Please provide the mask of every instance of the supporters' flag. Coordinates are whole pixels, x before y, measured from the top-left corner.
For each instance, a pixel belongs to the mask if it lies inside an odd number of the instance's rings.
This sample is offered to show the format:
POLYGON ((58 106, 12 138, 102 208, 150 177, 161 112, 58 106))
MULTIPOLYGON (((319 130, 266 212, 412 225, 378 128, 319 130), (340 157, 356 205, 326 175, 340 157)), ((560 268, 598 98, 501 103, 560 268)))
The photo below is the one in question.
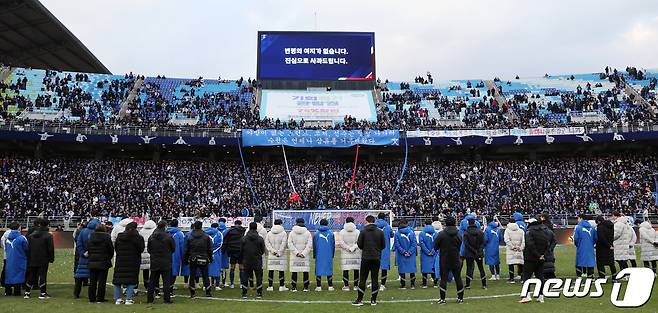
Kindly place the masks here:
POLYGON ((297 192, 293 192, 288 198, 288 202, 291 203, 296 202, 300 202, 301 200, 301 198, 297 192))
POLYGON ((654 173, 653 178, 654 178, 655 190, 655 194, 654 192, 655 197, 655 201, 654 205, 657 206, 658 206, 658 173, 654 173))

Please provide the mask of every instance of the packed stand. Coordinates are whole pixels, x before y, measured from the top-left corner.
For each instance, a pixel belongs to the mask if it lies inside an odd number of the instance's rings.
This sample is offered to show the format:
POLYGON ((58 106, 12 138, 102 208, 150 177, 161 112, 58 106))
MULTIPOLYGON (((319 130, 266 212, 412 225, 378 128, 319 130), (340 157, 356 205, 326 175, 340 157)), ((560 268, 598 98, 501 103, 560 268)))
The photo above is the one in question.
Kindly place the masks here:
POLYGON ((456 214, 475 210, 482 213, 541 212, 576 214, 590 208, 598 208, 603 212, 622 210, 634 213, 654 206, 653 174, 658 165, 658 160, 653 155, 616 155, 607 157, 585 158, 564 158, 530 161, 409 161, 403 179, 396 193, 397 183, 402 167, 402 160, 360 161, 353 185, 351 181, 353 163, 349 161, 308 162, 291 160, 289 168, 299 198, 291 197, 292 191, 283 161, 247 162, 253 194, 239 161, 204 162, 198 161, 146 161, 63 159, 41 160, 10 158, 2 160, 1 170, 3 190, 0 200, 3 218, 45 214, 49 216, 77 215, 108 216, 134 215, 157 216, 211 216, 264 215, 274 209, 351 208, 392 209, 397 215, 428 216, 449 210, 456 214))

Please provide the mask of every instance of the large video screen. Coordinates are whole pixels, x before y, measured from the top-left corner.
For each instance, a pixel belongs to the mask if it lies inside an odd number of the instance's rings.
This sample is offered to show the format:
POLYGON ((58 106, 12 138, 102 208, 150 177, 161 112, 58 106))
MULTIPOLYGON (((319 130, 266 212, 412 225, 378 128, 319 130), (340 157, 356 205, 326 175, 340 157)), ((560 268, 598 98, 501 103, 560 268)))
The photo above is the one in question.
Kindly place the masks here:
POLYGON ((262 90, 262 94, 260 112, 260 119, 269 118, 285 121, 292 119, 298 121, 302 119, 309 121, 317 120, 332 121, 335 123, 344 122, 344 116, 350 116, 358 120, 365 120, 373 122, 377 120, 377 116, 372 91, 365 90, 337 91, 281 90, 262 90))
POLYGON ((306 80, 327 81, 350 80, 375 80, 375 56, 374 33, 334 32, 258 32, 258 80, 306 80))

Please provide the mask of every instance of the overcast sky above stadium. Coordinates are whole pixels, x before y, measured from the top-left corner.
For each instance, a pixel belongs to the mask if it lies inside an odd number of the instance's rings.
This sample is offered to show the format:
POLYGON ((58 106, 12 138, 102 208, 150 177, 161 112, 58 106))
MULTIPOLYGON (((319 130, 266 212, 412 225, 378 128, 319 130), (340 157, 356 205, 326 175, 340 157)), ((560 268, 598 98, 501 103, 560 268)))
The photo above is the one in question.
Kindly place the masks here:
POLYGON ((243 75, 254 77, 256 70, 256 34, 258 30, 315 30, 317 12, 317 30, 358 31, 375 31, 378 77, 402 80, 430 71, 440 79, 459 79, 522 76, 540 76, 544 74, 598 72, 606 65, 622 68, 629 64, 645 68, 658 68, 658 0, 558 0, 544 1, 510 0, 493 1, 487 0, 407 0, 403 1, 347 0, 320 1, 316 0, 269 1, 163 0, 42 0, 45 6, 69 28, 113 73, 134 72, 147 75, 165 74, 169 77, 178 77, 237 78, 243 75))

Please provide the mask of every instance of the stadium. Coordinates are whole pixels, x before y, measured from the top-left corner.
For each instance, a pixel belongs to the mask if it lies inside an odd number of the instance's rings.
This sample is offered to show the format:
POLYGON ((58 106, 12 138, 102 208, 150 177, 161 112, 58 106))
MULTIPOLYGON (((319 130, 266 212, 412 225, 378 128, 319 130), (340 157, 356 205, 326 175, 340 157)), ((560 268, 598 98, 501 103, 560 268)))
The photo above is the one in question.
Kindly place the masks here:
POLYGON ((654 295, 658 257, 658 141, 657 107, 658 61, 653 53, 658 46, 658 6, 648 1, 529 4, 517 0, 498 4, 475 1, 436 3, 410 1, 410 13, 379 2, 321 4, 296 1, 284 4, 257 1, 243 4, 161 1, 113 1, 0 0, 0 230, 3 261, 1 306, 3 312, 48 311, 169 312, 214 310, 291 312, 298 309, 321 312, 354 311, 547 312, 577 306, 578 312, 612 312, 631 307, 644 312, 658 312, 658 297, 654 295), (536 21, 515 15, 523 11, 536 11, 536 21), (613 16, 602 21, 594 16, 613 16))

